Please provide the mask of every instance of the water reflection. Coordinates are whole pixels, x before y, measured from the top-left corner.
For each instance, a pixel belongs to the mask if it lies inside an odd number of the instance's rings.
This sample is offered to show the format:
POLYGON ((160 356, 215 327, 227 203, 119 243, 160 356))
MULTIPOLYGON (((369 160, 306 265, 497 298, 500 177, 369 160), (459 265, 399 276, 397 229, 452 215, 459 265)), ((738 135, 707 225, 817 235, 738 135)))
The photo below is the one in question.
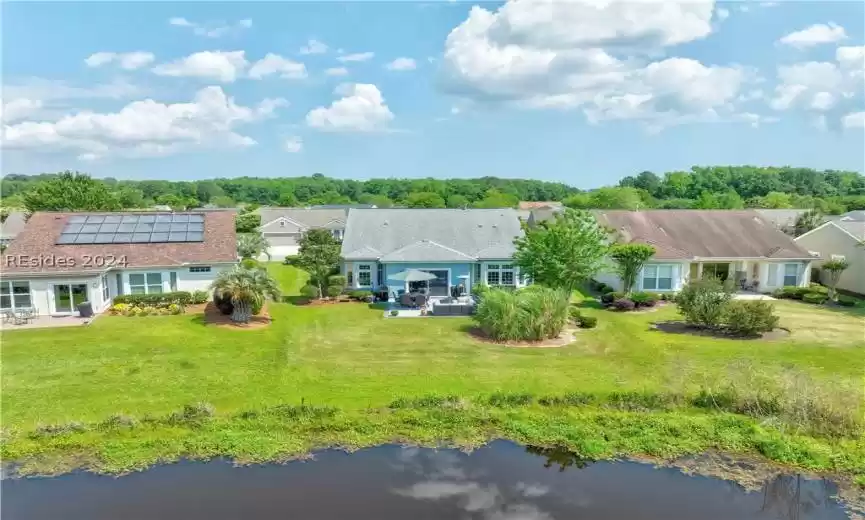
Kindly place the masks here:
POLYGON ((389 520, 568 520, 578 518, 597 520, 769 520, 833 520, 847 517, 829 497, 834 490, 831 484, 789 476, 768 482, 763 493, 749 493, 725 481, 684 475, 678 471, 625 462, 593 462, 562 448, 523 447, 507 442, 497 442, 467 454, 459 451, 387 446, 352 453, 322 452, 313 461, 236 468, 223 461, 175 464, 120 478, 78 474, 51 479, 6 480, 2 482, 3 519, 115 519, 216 520, 240 518, 326 520, 364 519, 389 520))

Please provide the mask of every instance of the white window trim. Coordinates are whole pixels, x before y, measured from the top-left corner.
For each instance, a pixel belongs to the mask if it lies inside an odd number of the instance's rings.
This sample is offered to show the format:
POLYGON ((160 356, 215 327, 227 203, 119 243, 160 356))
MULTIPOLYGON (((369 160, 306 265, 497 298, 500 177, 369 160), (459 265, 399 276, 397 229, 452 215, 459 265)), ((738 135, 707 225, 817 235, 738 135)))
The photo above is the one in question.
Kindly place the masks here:
POLYGON ((20 308, 33 308, 33 291, 31 282, 28 280, 1 280, 0 284, 7 286, 9 291, 10 307, 1 307, 2 311, 13 310, 20 308), (26 283, 28 288, 28 293, 20 293, 19 296, 26 294, 29 296, 30 301, 30 305, 19 307, 15 305, 15 295, 13 292, 13 283, 26 283))
POLYGON ((639 275, 639 287, 641 291, 663 292, 676 290, 676 264, 657 263, 645 264, 639 275), (660 277, 661 268, 670 268, 670 288, 659 288, 660 280, 665 278, 660 277), (655 288, 648 288, 645 286, 646 272, 649 268, 655 268, 655 276, 648 279, 655 279, 655 288))
MULTIPOLYGON (((160 275, 160 285, 161 289, 160 293, 168 292, 165 287, 167 282, 166 278, 171 278, 164 275, 167 273, 160 271, 150 271, 144 272, 128 273, 125 280, 129 290, 126 294, 152 294, 150 291, 150 286, 155 284, 149 284, 147 278, 148 275, 152 274, 156 274, 160 275), (135 275, 143 275, 145 284, 143 286, 145 290, 143 293, 132 293, 133 284, 131 282, 131 277, 135 275)), ((142 287, 142 285, 135 284, 134 287, 142 287)))
POLYGON ((110 299, 110 292, 108 282, 108 275, 103 275, 101 279, 102 286, 102 290, 103 304, 106 304, 110 299))
POLYGON ((519 271, 515 264, 511 261, 504 261, 502 262, 494 262, 486 263, 483 275, 483 282, 488 286, 511 287, 519 287, 519 271), (503 273, 511 273, 513 283, 509 284, 505 284, 501 283, 503 278, 503 273), (498 277, 499 283, 495 284, 491 284, 489 280, 490 273, 498 273, 498 277), (503 268, 503 266, 510 266, 510 268, 503 268))
POLYGON ((355 286, 358 288, 371 288, 373 285, 373 272, 372 263, 356 263, 354 271, 354 277, 357 285, 355 286), (363 273, 369 273, 370 283, 367 285, 362 285, 360 282, 362 272, 363 273), (367 267, 369 269, 360 269, 363 267, 367 267))

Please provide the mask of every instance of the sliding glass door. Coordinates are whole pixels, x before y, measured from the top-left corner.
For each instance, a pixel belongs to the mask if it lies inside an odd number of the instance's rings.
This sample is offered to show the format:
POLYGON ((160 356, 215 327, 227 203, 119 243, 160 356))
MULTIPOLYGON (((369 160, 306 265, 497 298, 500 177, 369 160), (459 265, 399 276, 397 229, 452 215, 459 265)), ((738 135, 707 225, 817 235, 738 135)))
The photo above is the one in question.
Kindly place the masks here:
POLYGON ((61 314, 77 312, 77 305, 88 300, 88 293, 87 284, 55 284, 53 287, 54 312, 61 314))

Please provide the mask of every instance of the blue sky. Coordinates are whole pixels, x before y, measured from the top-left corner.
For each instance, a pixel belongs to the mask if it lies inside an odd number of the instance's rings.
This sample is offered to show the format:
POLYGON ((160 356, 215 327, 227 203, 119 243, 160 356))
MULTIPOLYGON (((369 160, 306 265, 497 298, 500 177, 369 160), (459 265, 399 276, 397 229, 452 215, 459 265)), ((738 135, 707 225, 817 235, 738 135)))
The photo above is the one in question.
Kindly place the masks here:
POLYGON ((792 165, 865 171, 865 27, 865 8, 861 2, 627 3, 596 8, 589 4, 518 1, 480 4, 444 2, 215 3, 6 3, 3 7, 3 174, 73 169, 124 179, 196 179, 229 176, 298 176, 319 172, 339 178, 504 176, 557 180, 587 189, 644 170, 663 171, 715 164, 792 165))

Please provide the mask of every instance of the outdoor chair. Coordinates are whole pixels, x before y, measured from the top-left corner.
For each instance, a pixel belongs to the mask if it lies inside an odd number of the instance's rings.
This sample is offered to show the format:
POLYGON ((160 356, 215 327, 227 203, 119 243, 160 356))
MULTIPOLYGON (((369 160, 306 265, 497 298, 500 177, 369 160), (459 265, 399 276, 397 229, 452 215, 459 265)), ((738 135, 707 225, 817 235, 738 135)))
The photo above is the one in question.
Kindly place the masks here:
POLYGON ((402 306, 407 307, 413 307, 414 305, 414 300, 411 295, 403 292, 404 293, 399 296, 399 302, 402 306))
POLYGON ((414 301, 415 305, 419 308, 423 308, 425 307, 428 300, 427 296, 425 294, 422 294, 415 296, 414 301))

